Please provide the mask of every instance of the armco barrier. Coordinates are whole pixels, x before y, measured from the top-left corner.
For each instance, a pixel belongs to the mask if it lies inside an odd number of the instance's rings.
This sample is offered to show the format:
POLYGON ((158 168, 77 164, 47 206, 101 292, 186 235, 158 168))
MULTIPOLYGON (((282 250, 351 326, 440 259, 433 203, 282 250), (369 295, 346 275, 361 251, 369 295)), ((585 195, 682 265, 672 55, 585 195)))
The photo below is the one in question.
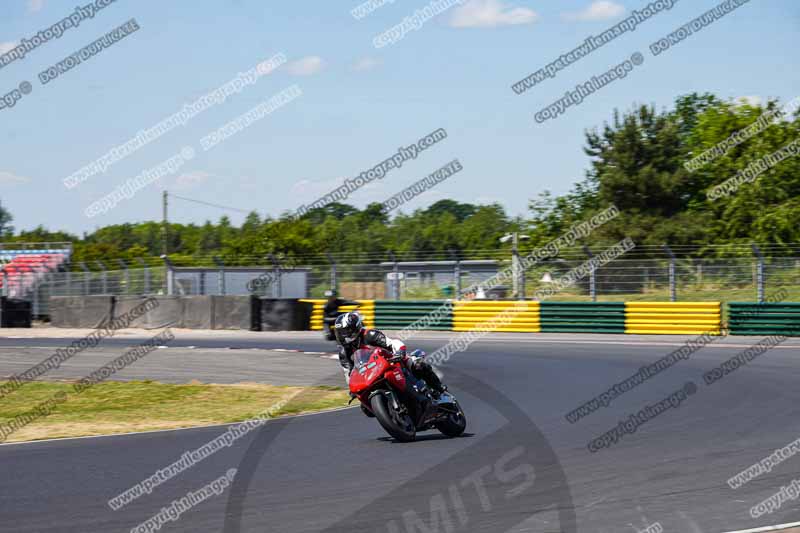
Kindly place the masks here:
POLYGON ((540 318, 542 332, 572 332, 595 333, 625 333, 625 302, 552 302, 546 301, 541 303, 540 318))
MULTIPOLYGON (((375 327, 375 300, 355 300, 361 305, 357 306, 341 306, 338 310, 342 312, 353 311, 358 311, 362 317, 366 327, 375 327)), ((327 299, 301 299, 300 302, 308 302, 313 304, 313 308, 310 321, 310 330, 322 330, 323 326, 323 308, 327 299)))
MULTIPOLYGON (((412 325, 418 320, 432 313, 444 305, 445 301, 407 301, 385 300, 375 300, 375 327, 379 329, 402 329, 412 325)), ((433 323, 428 327, 421 329, 451 331, 453 327, 452 314, 448 312, 443 314, 439 320, 433 323)))
POLYGON ((728 321, 729 333, 733 335, 773 335, 800 336, 800 303, 789 303, 785 302, 773 303, 732 302, 728 303, 728 321))
POLYGON ((468 331, 486 327, 492 331, 505 332, 540 332, 540 303, 536 301, 517 302, 509 301, 497 301, 472 300, 468 301, 453 301, 452 331, 468 331))
POLYGON ((625 302, 625 333, 638 334, 700 334, 707 333, 719 336, 721 329, 721 302, 625 302))

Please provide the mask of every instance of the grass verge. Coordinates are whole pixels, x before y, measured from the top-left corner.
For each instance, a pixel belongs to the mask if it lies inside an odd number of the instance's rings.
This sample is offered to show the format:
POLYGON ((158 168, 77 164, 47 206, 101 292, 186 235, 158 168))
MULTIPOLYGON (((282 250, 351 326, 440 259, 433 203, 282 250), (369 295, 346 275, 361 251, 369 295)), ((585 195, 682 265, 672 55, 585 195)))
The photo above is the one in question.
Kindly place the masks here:
POLYGON ((114 434, 237 422, 253 418, 287 398, 292 398, 273 413, 274 417, 326 410, 345 406, 350 396, 341 388, 324 386, 308 387, 276 386, 256 383, 226 384, 168 384, 151 381, 136 381, 120 382, 107 381, 77 394, 69 382, 31 382, 0 400, 0 427, 60 393, 66 393, 67 399, 56 406, 49 415, 38 418, 8 435, 5 442, 18 442, 54 438, 114 434))

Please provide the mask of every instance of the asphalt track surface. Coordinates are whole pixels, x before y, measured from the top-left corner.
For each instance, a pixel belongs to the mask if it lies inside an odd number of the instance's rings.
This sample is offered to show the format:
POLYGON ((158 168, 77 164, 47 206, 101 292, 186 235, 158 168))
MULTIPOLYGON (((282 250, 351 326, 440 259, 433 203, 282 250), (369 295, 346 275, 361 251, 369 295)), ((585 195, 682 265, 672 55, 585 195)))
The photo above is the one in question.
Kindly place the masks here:
MULTIPOLYGON (((185 512, 178 520, 163 525, 159 531, 210 532, 337 532, 341 531, 430 532, 637 532, 658 521, 666 532, 710 533, 799 521, 799 502, 787 501, 777 511, 753 520, 749 509, 800 477, 800 457, 792 458, 734 491, 725 483, 728 478, 800 437, 798 410, 800 374, 800 339, 793 339, 708 386, 701 375, 759 339, 750 337, 728 338, 704 348, 572 425, 563 416, 585 401, 677 348, 684 337, 494 335, 475 343, 442 366, 445 381, 460 400, 468 418, 467 437, 446 440, 431 432, 410 445, 395 443, 356 409, 272 421, 115 512, 106 504, 109 499, 219 435, 227 428, 219 427, 0 446, 0 532, 121 532, 130 530, 190 491, 195 491, 233 468, 239 468, 232 487, 185 512), (586 444, 646 405, 660 401, 691 380, 698 390, 678 407, 660 414, 609 448, 591 454, 586 444)), ((333 347, 313 334, 176 336, 171 346, 199 349, 288 348, 325 352, 333 347)), ((27 348, 65 346, 64 338, 0 339, 3 354, 27 348)), ((412 344, 431 352, 444 343, 449 336, 425 334, 412 344)), ((336 362, 313 356, 321 375, 331 379, 339 373, 336 362)), ((136 337, 107 339, 105 347, 135 345, 136 337)), ((231 357, 230 366, 244 363, 231 357)))

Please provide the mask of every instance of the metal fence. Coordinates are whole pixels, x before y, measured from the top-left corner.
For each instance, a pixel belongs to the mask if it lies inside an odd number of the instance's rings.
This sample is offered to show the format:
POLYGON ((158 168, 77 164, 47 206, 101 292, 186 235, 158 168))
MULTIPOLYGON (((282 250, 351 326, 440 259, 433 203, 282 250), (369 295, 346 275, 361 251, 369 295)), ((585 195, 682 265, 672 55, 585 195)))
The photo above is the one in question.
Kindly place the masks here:
POLYGON ((5 294, 12 297, 31 301, 34 317, 49 315, 49 297, 54 296, 125 295, 153 294, 190 296, 201 295, 255 295, 278 298, 302 298, 308 296, 307 275, 309 269, 275 269, 271 267, 228 267, 210 268, 165 266, 92 271, 84 266, 85 270, 47 273, 37 278, 26 278, 19 283, 11 283, 5 294))
POLYGON ((51 272, 36 280, 31 287, 21 294, 10 294, 13 296, 31 301, 34 316, 40 316, 49 315, 49 297, 54 296, 120 295, 155 294, 167 294, 167 276, 165 267, 146 267, 148 268, 116 270, 51 272))
MULTIPOLYGON (((509 268, 513 262, 507 249, 485 254, 483 259, 457 260, 430 253, 376 254, 361 261, 330 255, 297 258, 292 263, 277 261, 266 264, 262 261, 248 266, 249 258, 236 258, 237 266, 179 267, 155 257, 139 261, 141 268, 105 269, 105 263, 95 262, 93 271, 84 263, 70 264, 71 271, 44 273, 11 284, 3 278, 3 294, 32 301, 35 316, 48 315, 50 296, 81 295, 177 294, 184 295, 223 294, 255 294, 268 297, 322 297, 325 291, 335 286, 343 297, 370 299, 530 298, 588 259, 587 249, 561 250, 558 256, 547 259, 516 275, 507 286, 491 282, 494 274, 509 268)), ((783 301, 800 301, 800 255, 768 256, 735 250, 727 256, 704 257, 678 256, 670 251, 637 250, 600 267, 548 299, 555 300, 600 301, 762 301, 780 289, 783 301)))
MULTIPOLYGON (((760 301, 781 288, 786 300, 800 301, 800 257, 746 258, 633 258, 622 257, 591 272, 571 287, 563 289, 549 299, 556 300, 621 301, 760 301)), ((538 290, 552 287, 557 280, 586 261, 586 257, 573 257, 545 261, 519 273, 517 283, 497 284, 485 270, 477 274, 461 264, 445 265, 424 269, 399 263, 397 270, 374 264, 337 265, 337 286, 346 297, 357 297, 415 299, 431 299, 452 298, 457 294, 463 298, 485 297, 492 298, 533 298, 538 290)), ((330 266, 312 269, 313 280, 310 284, 315 297, 330 286, 330 266)), ((495 273, 512 268, 512 260, 495 260, 495 273)))
MULTIPOLYGON (((800 258, 790 257, 775 257, 771 258, 721 258, 629 259, 621 258, 601 267, 572 287, 559 292, 553 300, 636 301, 763 301, 766 297, 780 289, 786 300, 800 301, 800 258)), ((549 265, 543 265, 526 272, 526 295, 530 296, 538 289, 547 287, 550 279, 556 279, 580 264, 580 259, 554 261, 549 265)))

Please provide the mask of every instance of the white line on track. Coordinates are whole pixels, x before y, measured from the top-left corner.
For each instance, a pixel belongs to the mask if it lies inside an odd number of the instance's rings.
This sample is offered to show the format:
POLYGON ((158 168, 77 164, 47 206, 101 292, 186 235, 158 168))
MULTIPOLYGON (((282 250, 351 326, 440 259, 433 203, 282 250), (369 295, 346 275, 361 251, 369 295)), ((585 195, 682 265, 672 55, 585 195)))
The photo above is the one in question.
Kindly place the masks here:
POLYGON ((800 527, 800 522, 789 523, 776 525, 744 530, 730 531, 725 533, 760 533, 764 532, 779 531, 791 527, 800 527))

